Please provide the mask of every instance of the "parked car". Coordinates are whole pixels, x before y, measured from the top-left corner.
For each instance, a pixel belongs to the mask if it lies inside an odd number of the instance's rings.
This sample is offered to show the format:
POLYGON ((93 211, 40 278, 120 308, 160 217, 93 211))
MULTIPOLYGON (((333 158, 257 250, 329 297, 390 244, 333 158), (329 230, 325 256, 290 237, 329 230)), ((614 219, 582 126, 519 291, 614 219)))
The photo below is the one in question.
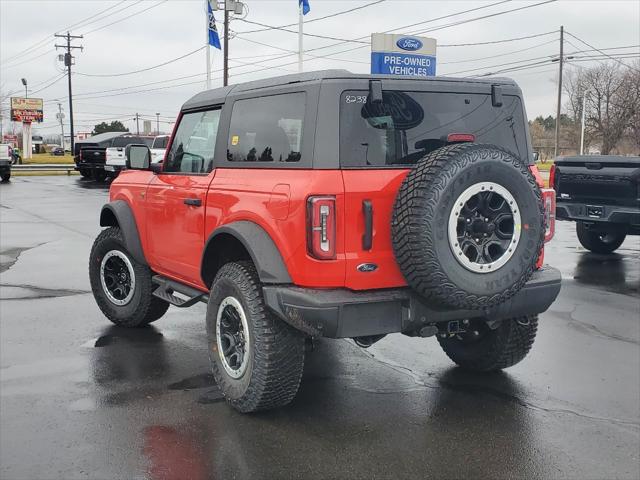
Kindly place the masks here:
POLYGON ((110 201, 101 210, 100 225, 106 228, 96 237, 89 259, 90 282, 97 305, 111 322, 126 327, 141 327, 161 318, 171 305, 185 308, 202 301, 207 304, 206 321, 211 369, 228 403, 243 413, 283 406, 295 397, 303 372, 307 337, 350 338, 365 348, 391 333, 436 338, 450 359, 472 371, 496 371, 516 364, 527 355, 535 339, 539 313, 546 311, 560 291, 560 271, 543 264, 543 246, 552 236, 554 190, 544 189, 533 159, 522 93, 515 83, 505 79, 397 78, 351 74, 345 71, 321 71, 269 79, 203 92, 184 103, 162 167, 153 168, 148 147, 130 144, 126 153, 127 168, 110 186, 110 201))
POLYGON ((589 155, 560 157, 556 160, 550 171, 549 185, 554 187, 557 193, 557 206, 556 215, 559 220, 575 221, 578 240, 584 248, 596 253, 606 254, 611 253, 621 246, 627 235, 640 235, 640 157, 589 155))
POLYGON ((65 152, 63 148, 59 146, 55 146, 57 147, 53 147, 50 151, 50 155, 55 156, 64 156, 65 152))
POLYGON ((8 181, 11 176, 11 166, 14 162, 13 155, 13 150, 10 144, 0 144, 0 179, 4 182, 8 181))
POLYGON ((152 163, 157 164, 161 163, 164 159, 165 154, 170 137, 169 135, 159 135, 154 138, 153 143, 151 147, 151 153, 152 157, 151 159, 152 163))
MULTIPOLYGON (((151 147, 152 155, 152 163, 158 163, 162 159, 158 160, 153 156, 154 148, 154 144, 159 137, 139 136, 125 136, 118 140, 114 140, 114 146, 106 149, 106 155, 105 170, 108 176, 115 177, 125 168, 125 147, 130 144, 143 144, 151 147)), ((166 147, 166 140, 164 140, 165 145, 166 147)))
POLYGON ((75 169, 85 178, 93 178, 99 181, 105 180, 106 176, 104 169, 106 148, 110 147, 114 139, 128 132, 106 132, 95 135, 84 140, 76 141, 74 147, 74 161, 76 165, 75 169))

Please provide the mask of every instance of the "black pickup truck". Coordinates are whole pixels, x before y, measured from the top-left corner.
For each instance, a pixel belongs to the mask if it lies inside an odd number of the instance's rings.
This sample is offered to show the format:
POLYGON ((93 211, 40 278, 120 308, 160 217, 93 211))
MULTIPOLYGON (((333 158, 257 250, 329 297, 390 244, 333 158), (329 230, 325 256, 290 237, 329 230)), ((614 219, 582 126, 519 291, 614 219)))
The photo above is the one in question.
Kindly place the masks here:
POLYGON ((623 242, 627 235, 640 235, 640 157, 610 156, 578 156, 558 157, 551 169, 549 183, 555 190, 557 198, 556 214, 557 220, 577 221, 577 235, 580 242, 585 248, 593 252, 606 254, 615 251, 623 242))
POLYGON ((123 135, 128 132, 106 132, 89 137, 89 138, 75 142, 74 149, 74 161, 76 165, 75 169, 84 177, 88 178, 93 177, 99 180, 104 178, 104 174, 105 152, 107 147, 111 146, 113 139, 123 135))

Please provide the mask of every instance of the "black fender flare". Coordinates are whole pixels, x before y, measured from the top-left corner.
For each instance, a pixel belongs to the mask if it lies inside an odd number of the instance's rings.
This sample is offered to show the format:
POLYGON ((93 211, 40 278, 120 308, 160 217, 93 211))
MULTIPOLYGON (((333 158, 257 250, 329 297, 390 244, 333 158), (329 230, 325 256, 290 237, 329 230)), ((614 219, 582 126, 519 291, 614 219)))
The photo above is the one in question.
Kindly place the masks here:
POLYGON ((100 226, 104 227, 111 226, 118 226, 123 234, 126 248, 136 262, 148 266, 141 243, 139 233, 133 212, 131 208, 127 202, 122 200, 116 200, 103 205, 100 216, 100 226))
POLYGON ((292 281, 281 254, 270 235, 259 225, 250 221, 237 221, 219 227, 210 235, 205 245, 203 252, 200 269, 202 280, 205 281, 206 260, 209 248, 215 245, 216 238, 222 235, 230 235, 240 242, 248 252, 255 266, 261 281, 267 284, 290 284, 292 281))

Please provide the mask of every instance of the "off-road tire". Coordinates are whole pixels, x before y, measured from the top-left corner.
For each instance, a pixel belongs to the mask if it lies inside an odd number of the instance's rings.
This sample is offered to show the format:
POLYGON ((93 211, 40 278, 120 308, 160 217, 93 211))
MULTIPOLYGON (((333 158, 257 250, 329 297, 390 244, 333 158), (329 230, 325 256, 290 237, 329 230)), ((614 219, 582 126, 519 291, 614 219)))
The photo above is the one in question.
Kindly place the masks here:
POLYGON ((92 176, 92 171, 89 169, 84 168, 80 168, 79 171, 80 175, 84 178, 91 178, 92 176))
POLYGON ((109 227, 101 232, 96 239, 91 250, 89 264, 89 274, 93 295, 100 309, 107 318, 116 325, 124 327, 142 327, 161 318, 169 307, 169 303, 152 295, 155 287, 152 282, 153 273, 148 266, 138 263, 127 251, 121 231, 118 227, 109 227), (135 277, 135 285, 133 297, 126 305, 116 305, 109 299, 103 289, 100 277, 100 268, 103 256, 112 250, 118 250, 127 256, 133 268, 135 277))
POLYGON ((495 330, 486 329, 482 338, 475 343, 465 343, 457 336, 438 336, 438 342, 448 357, 459 366, 465 369, 482 372, 498 371, 517 364, 525 358, 533 345, 537 331, 538 321, 538 315, 533 315, 503 320, 495 330))
POLYGON ((2 182, 8 182, 10 180, 11 174, 12 173, 7 173, 3 174, 0 174, 0 178, 2 182))
POLYGON ((408 284, 429 302, 457 308, 470 308, 487 307, 501 303, 517 293, 531 277, 544 241, 544 213, 540 190, 527 165, 510 152, 498 146, 467 143, 446 146, 427 154, 409 173, 400 187, 395 203, 392 220, 392 241, 397 262, 408 284), (490 273, 477 273, 467 269, 457 260, 450 245, 448 232, 449 216, 459 195, 470 186, 482 182, 494 182, 507 189, 519 205, 522 225, 519 242, 513 254, 502 267, 490 273))
POLYGON ((211 368, 216 381, 229 404, 239 411, 245 413, 276 408, 289 404, 296 395, 302 377, 305 353, 305 340, 304 335, 275 316, 264 304, 260 280, 254 266, 250 262, 226 263, 218 272, 212 284, 207 310, 207 328, 211 368), (226 372, 218 349, 217 338, 217 317, 219 308, 224 299, 230 296, 237 300, 242 306, 248 325, 248 335, 249 347, 248 364, 242 376, 234 378, 226 372))
POLYGON ((592 252, 600 254, 609 254, 620 248, 626 237, 626 233, 612 231, 605 233, 589 230, 583 222, 576 222, 576 228, 577 236, 579 241, 583 247, 592 252))

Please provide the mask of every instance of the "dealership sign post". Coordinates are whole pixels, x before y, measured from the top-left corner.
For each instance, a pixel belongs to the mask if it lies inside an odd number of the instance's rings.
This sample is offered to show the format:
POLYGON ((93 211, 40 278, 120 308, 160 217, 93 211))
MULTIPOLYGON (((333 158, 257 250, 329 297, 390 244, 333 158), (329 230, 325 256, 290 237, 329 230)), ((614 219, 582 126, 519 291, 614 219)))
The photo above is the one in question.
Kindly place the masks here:
POLYGON ((11 121, 22 122, 23 126, 23 158, 29 159, 32 155, 32 139, 31 126, 32 122, 42 123, 43 119, 43 100, 39 98, 11 97, 11 121))
POLYGON ((373 33, 371 40, 371 73, 404 76, 434 76, 436 72, 436 40, 432 38, 411 36, 396 34, 373 33))

